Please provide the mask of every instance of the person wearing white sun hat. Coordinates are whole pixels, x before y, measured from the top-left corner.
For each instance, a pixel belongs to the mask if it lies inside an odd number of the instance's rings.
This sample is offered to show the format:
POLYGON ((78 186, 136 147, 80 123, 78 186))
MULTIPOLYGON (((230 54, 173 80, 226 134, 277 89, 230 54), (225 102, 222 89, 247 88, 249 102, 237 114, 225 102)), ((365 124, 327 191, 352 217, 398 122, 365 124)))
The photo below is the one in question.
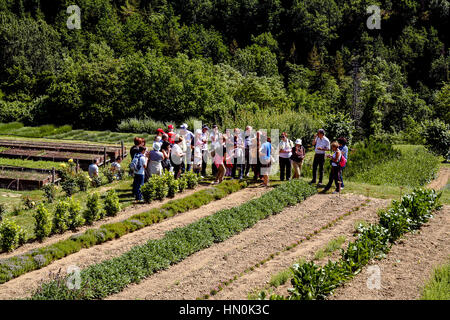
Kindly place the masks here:
POLYGON ((301 174, 302 167, 306 152, 304 147, 302 145, 302 140, 298 138, 295 142, 295 145, 293 149, 292 147, 292 153, 291 157, 292 165, 294 170, 294 174, 293 179, 299 179, 301 174))

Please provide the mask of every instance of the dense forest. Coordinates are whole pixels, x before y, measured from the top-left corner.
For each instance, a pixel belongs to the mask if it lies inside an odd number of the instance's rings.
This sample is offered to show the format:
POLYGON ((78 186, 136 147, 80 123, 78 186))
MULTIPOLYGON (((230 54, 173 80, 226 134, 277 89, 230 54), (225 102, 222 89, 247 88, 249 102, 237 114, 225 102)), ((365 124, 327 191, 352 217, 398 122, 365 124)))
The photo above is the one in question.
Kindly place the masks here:
POLYGON ((166 0, 0 0, 0 122, 19 121, 28 124, 70 124, 78 128, 115 130, 123 119, 149 117, 156 120, 181 122, 193 118, 230 127, 252 123, 269 128, 279 126, 306 138, 321 124, 331 120, 351 125, 357 137, 395 137, 406 142, 422 143, 424 127, 431 124, 446 131, 450 123, 449 34, 450 1, 445 0, 389 0, 375 1, 353 0, 166 0), (374 4, 381 8, 381 29, 369 29, 367 7, 374 4), (81 29, 69 29, 67 8, 75 3, 81 10, 81 29))

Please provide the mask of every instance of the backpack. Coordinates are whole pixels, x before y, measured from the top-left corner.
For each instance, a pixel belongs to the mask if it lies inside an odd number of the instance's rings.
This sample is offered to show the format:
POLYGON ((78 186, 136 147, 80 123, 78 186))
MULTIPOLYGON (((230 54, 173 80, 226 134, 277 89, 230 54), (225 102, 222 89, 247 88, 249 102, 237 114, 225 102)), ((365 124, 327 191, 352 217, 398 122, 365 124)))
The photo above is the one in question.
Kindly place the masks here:
POLYGON ((339 163, 339 166, 342 168, 346 166, 347 160, 343 155, 341 155, 341 159, 339 163))
POLYGON ((141 165, 140 160, 142 156, 141 152, 135 155, 135 156, 131 162, 129 166, 130 170, 134 171, 132 172, 137 172, 141 169, 141 165))

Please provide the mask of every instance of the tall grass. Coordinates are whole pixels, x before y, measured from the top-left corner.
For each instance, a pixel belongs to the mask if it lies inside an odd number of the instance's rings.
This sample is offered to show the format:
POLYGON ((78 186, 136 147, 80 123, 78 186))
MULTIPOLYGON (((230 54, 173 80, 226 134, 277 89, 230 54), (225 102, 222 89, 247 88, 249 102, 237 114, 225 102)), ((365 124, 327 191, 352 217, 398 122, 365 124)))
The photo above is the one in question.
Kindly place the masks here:
POLYGON ((423 291, 422 300, 450 300, 450 259, 447 263, 435 269, 432 276, 430 280, 426 285, 423 291))
POLYGON ((131 118, 124 120, 122 120, 118 126, 118 131, 128 133, 154 133, 159 128, 166 128, 166 124, 163 122, 154 120, 150 118, 136 119, 138 118, 131 118))
POLYGON ((404 150, 404 152, 399 159, 394 159, 375 166, 369 170, 361 172, 355 176, 352 180, 377 185, 407 186, 412 187, 418 187, 427 184, 437 176, 439 165, 439 159, 430 153, 422 146, 412 146, 409 148, 404 150))

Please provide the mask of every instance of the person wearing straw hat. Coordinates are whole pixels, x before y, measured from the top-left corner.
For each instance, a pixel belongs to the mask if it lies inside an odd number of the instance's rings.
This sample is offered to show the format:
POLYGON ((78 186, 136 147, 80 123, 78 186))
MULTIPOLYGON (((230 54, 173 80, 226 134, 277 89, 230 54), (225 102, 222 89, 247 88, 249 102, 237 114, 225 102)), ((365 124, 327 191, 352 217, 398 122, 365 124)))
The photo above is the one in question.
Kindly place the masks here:
POLYGON ((304 147, 302 145, 302 140, 298 138, 295 142, 295 146, 292 150, 291 160, 292 162, 292 166, 294 170, 294 174, 293 179, 299 179, 301 175, 301 173, 302 167, 306 152, 304 147))

